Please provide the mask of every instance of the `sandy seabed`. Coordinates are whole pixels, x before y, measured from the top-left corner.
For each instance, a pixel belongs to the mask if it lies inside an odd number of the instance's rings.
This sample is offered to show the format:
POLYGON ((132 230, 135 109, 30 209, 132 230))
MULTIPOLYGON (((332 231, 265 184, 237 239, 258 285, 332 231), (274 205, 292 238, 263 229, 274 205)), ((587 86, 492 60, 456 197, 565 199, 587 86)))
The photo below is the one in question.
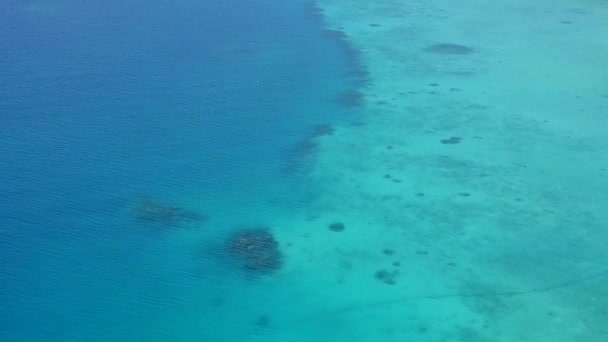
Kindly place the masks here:
POLYGON ((361 52, 361 63, 369 71, 369 80, 363 88, 364 102, 352 124, 336 128, 334 135, 321 137, 316 163, 307 181, 314 196, 303 210, 280 219, 274 225, 288 228, 275 232, 285 251, 286 265, 272 286, 289 290, 277 303, 292 302, 276 320, 277 336, 299 341, 608 341, 607 251, 608 195, 608 131, 605 121, 608 111, 608 42, 608 3, 599 1, 486 1, 318 0, 330 29, 343 31, 351 44, 361 52), (327 228, 333 221, 345 224, 340 232, 327 228))

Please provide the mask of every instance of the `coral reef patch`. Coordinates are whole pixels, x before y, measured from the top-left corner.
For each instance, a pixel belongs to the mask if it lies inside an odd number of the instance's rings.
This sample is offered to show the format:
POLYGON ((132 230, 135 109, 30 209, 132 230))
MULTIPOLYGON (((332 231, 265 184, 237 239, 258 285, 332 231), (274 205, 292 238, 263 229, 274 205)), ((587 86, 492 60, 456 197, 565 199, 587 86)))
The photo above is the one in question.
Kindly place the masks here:
POLYGON ((259 316, 254 320, 254 324, 259 327, 264 328, 268 328, 271 322, 270 316, 269 316, 265 314, 259 316))
POLYGON ((386 256, 390 256, 394 254, 396 252, 392 249, 387 249, 389 248, 383 250, 383 254, 388 255, 386 256))
POLYGON ((335 131, 334 127, 330 125, 326 124, 318 124, 313 126, 310 135, 312 137, 316 137, 332 135, 335 131))
POLYGON ((461 142, 462 138, 458 137, 451 137, 449 138, 440 140, 441 143, 444 144, 457 144, 461 142))
POLYGON ((363 93, 357 90, 350 89, 352 90, 347 90, 342 92, 338 94, 337 99, 338 104, 344 107, 357 107, 363 104, 364 97, 363 93))
POLYGON ((473 48, 463 45, 451 43, 442 43, 438 44, 430 45, 423 50, 427 52, 444 55, 466 55, 475 52, 473 48))
POLYGON ((251 228, 245 228, 236 232, 225 241, 225 250, 238 261, 244 270, 251 271, 260 274, 266 274, 271 273, 281 268, 282 264, 282 255, 278 243, 268 228, 264 227, 255 227, 251 228))
POLYGON ((329 230, 336 232, 341 232, 345 230, 345 226, 343 223, 339 222, 336 222, 329 225, 328 226, 329 230))
POLYGON ((168 203, 162 202, 158 200, 149 198, 138 200, 134 207, 134 217, 138 220, 144 222, 153 223, 170 226, 177 226, 186 222, 199 221, 206 221, 208 217, 192 210, 168 203))
POLYGON ((396 279, 399 274, 399 272, 395 270, 394 271, 390 271, 383 269, 379 270, 375 273, 375 278, 380 281, 388 285, 395 285, 396 283, 396 279))
POLYGON ((316 154, 318 150, 318 143, 317 138, 334 134, 335 130, 333 126, 326 124, 318 124, 312 126, 306 135, 289 150, 285 158, 283 166, 281 170, 283 174, 291 174, 297 171, 304 170, 314 162, 316 154))

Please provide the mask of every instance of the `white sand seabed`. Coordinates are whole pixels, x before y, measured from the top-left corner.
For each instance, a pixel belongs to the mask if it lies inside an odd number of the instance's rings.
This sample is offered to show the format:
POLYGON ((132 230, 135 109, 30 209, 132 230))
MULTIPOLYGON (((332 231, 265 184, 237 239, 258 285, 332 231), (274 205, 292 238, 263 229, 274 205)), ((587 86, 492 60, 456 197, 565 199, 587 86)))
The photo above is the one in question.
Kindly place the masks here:
POLYGON ((303 211, 274 223, 285 254, 285 268, 271 286, 290 290, 278 301, 293 303, 284 317, 303 316, 298 322, 278 318, 276 328, 298 341, 608 341, 608 298, 606 294, 608 242, 608 151, 608 66, 608 4, 604 1, 489 1, 318 0, 330 28, 344 30, 352 44, 360 50, 371 79, 364 89, 366 99, 356 126, 338 127, 334 135, 320 138, 321 150, 309 180, 317 195, 303 211), (463 44, 476 50, 471 54, 447 55, 428 52, 424 48, 437 43, 463 44), (374 277, 380 269, 394 275, 394 284, 386 284, 374 277), (344 222, 344 232, 332 232, 325 227, 334 220, 344 222), (458 144, 442 144, 440 140, 461 137, 458 144))

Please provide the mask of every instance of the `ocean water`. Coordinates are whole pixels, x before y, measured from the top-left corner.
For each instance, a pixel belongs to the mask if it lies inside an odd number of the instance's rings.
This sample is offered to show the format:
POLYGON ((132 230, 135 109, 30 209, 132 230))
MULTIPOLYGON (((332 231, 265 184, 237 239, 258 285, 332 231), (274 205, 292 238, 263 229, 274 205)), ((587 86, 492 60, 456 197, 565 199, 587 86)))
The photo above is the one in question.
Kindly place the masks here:
POLYGON ((497 0, 492 2, 439 0, 314 0, 226 0, 145 1, 6 0, 0 9, 0 341, 362 341, 541 342, 607 341, 608 299, 605 284, 607 277, 608 136, 604 126, 606 107, 608 8, 604 2, 568 0, 497 0))
MULTIPOLYGON (((298 174, 304 173, 314 154, 315 126, 348 122, 355 113, 342 96, 358 85, 356 60, 341 39, 323 29, 323 19, 309 1, 189 0, 176 2, 130 0, 97 2, 64 0, 10 1, 0 4, 0 304, 0 341, 245 341, 251 337, 251 317, 242 317, 242 327, 216 319, 223 292, 236 296, 254 282, 209 252, 236 226, 265 224, 274 215, 302 206, 310 192, 299 184, 298 174), (172 214, 141 217, 147 205, 160 210, 176 210, 184 214, 174 221, 172 214)), ((261 306, 263 296, 250 303, 261 306)))

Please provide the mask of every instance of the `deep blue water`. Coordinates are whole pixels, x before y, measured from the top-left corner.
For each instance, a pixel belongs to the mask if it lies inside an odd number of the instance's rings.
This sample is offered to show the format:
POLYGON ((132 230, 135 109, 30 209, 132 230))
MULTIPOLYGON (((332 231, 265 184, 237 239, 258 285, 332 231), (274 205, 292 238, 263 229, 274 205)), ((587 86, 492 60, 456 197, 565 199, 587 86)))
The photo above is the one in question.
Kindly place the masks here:
MULTIPOLYGON (((297 177, 282 171, 290 150, 309 133, 311 125, 348 120, 349 110, 333 101, 339 93, 353 86, 351 58, 343 45, 323 32, 322 21, 305 1, 220 0, 150 1, 6 1, 0 6, 0 341, 149 341, 151 335, 169 341, 179 333, 164 328, 161 335, 147 331, 164 315, 170 323, 194 298, 201 277, 222 277, 208 270, 201 274, 196 253, 168 237, 174 231, 135 219, 131 213, 142 197, 200 210, 209 220, 178 229, 194 229, 193 235, 212 240, 224 228, 221 223, 259 211, 272 215, 278 206, 298 205, 297 177)), ((206 336, 195 329, 178 334, 183 339, 206 336)), ((205 326, 208 331, 223 327, 205 326)))

